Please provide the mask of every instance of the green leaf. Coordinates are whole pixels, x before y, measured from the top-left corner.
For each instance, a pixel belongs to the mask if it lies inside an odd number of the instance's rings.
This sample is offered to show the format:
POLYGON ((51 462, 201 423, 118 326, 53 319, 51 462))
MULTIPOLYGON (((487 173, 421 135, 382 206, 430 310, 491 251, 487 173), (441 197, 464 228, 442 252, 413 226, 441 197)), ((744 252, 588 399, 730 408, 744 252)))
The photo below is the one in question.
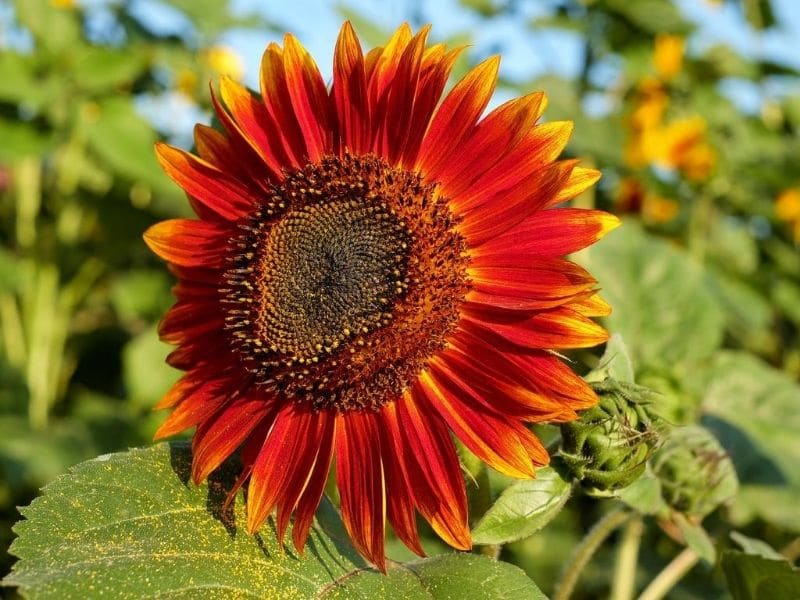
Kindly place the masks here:
POLYGON ((74 80, 81 89, 91 92, 105 92, 123 84, 130 84, 142 72, 146 65, 145 55, 142 48, 127 48, 125 52, 98 46, 81 46, 76 52, 73 58, 75 62, 72 73, 74 80))
POLYGON ((153 270, 137 269, 116 274, 111 284, 111 292, 110 299, 114 308, 122 319, 129 320, 141 319, 151 321, 157 320, 169 307, 173 300, 170 290, 170 279, 163 270, 153 270))
POLYGON ((704 424, 713 431, 729 453, 735 465, 741 484, 732 512, 734 522, 741 525, 756 517, 800 532, 800 513, 797 509, 796 498, 800 497, 800 440, 796 434, 800 429, 800 413, 797 409, 797 400, 800 396, 800 386, 786 374, 745 353, 725 352, 717 357, 706 374, 707 383, 703 399, 704 424))
POLYGON ((776 551, 768 544, 764 541, 746 536, 736 531, 732 531, 729 536, 742 548, 745 553, 752 555, 757 555, 767 559, 776 560, 785 560, 785 557, 776 551))
POLYGON ((72 50, 79 41, 80 31, 79 10, 66 8, 62 9, 55 9, 49 0, 16 0, 15 7, 19 21, 31 32, 38 47, 48 50, 56 56, 59 52, 72 50))
POLYGON ((711 565, 716 561, 716 551, 713 542, 704 528, 699 524, 691 522, 680 513, 676 513, 673 518, 681 532, 688 547, 695 551, 699 557, 711 565))
POLYGON ((796 282, 789 279, 781 279, 774 283, 772 290, 772 298, 774 302, 786 315, 790 319, 797 325, 800 326, 800 285, 796 282))
POLYGON ((776 24, 775 16, 771 4, 770 0, 743 0, 742 2, 746 19, 752 27, 758 30, 762 30, 771 27, 776 24))
POLYGON ((625 221, 622 227, 588 250, 578 255, 578 259, 589 269, 598 280, 603 295, 615 309, 606 320, 609 329, 622 334, 637 370, 647 367, 670 367, 696 361, 710 356, 721 344, 724 316, 706 285, 704 271, 686 252, 644 233, 642 229, 632 221, 625 221))
POLYGON ((134 403, 143 407, 152 407, 178 378, 179 372, 165 363, 166 357, 173 348, 159 340, 156 330, 153 328, 133 338, 125 347, 122 355, 125 381, 128 393, 134 403))
POLYGON ((545 597, 519 568, 475 555, 448 555, 391 567, 386 577, 369 568, 345 539, 330 536, 315 524, 303 556, 279 548, 271 520, 256 537, 246 534, 241 526, 245 516, 240 494, 233 508, 225 511, 220 507, 237 472, 230 462, 212 476, 210 483, 195 486, 188 482, 192 455, 187 444, 173 443, 104 456, 81 464, 44 488, 43 495, 21 511, 26 519, 16 526, 17 538, 10 551, 20 558, 4 584, 18 586, 24 597, 36 599, 86 598, 113 593, 114 598, 197 597, 311 598, 403 598, 516 600, 545 597))
POLYGON ((3 84, 0 88, 0 100, 16 103, 30 102, 30 95, 37 95, 41 86, 37 81, 34 62, 31 57, 15 53, 5 47, 0 56, 0 80, 3 84))
POLYGON ((51 144, 52 139, 50 135, 40 131, 31 123, 20 121, 10 121, 0 118, 0 155, 0 163, 10 163, 26 156, 38 156, 44 154, 51 144))
POLYGON ((636 27, 652 33, 666 32, 671 33, 679 33, 686 32, 690 26, 682 16, 677 6, 669 0, 640 0, 633 2, 622 0, 606 0, 605 3, 608 8, 623 17, 636 27))
POLYGON ((659 479, 652 473, 648 464, 647 471, 629 486, 618 491, 616 495, 621 501, 640 513, 649 515, 654 514, 662 514, 667 512, 668 507, 662 496, 662 492, 659 479))
POLYGON ((507 487, 478 523, 472 532, 474 544, 502 544, 519 540, 529 536, 546 526, 559 512, 569 497, 571 489, 570 484, 562 479, 554 469, 548 467, 538 470, 536 479, 518 481, 507 487))
POLYGON ((53 421, 46 430, 32 430, 26 418, 9 415, 0 416, 0 479, 18 489, 35 489, 54 478, 68 467, 96 453, 88 430, 85 424, 76 419, 53 421))
POLYGON ((180 189, 171 182, 158 165, 153 147, 157 137, 152 127, 136 110, 131 97, 119 96, 112 96, 99 103, 96 108, 97 115, 85 128, 89 146, 103 162, 119 175, 133 182, 141 182, 152 188, 158 195, 173 198, 182 196, 180 189))
POLYGON ((785 560, 774 560, 741 552, 729 550, 723 553, 721 563, 733 600, 775 600, 781 598, 796 598, 800 585, 800 573, 785 560))
POLYGON ((600 360, 598 367, 588 374, 585 378, 588 382, 602 381, 607 378, 612 378, 618 381, 629 383, 634 383, 634 367, 627 347, 621 335, 615 332, 610 338, 606 344, 604 353, 600 360))
POLYGON ((431 600, 546 600, 546 597, 528 577, 518 568, 508 564, 469 554, 450 554, 412 563, 407 565, 424 584, 431 600))

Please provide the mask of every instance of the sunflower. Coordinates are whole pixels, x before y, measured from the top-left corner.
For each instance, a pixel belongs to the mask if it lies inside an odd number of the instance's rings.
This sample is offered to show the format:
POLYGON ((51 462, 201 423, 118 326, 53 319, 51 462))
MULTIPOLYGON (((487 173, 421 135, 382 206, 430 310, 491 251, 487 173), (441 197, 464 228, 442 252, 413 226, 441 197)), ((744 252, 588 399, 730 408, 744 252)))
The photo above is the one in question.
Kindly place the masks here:
POLYGON ((446 542, 461 551, 471 547, 464 482, 451 434, 493 469, 517 478, 532 478, 549 455, 525 423, 567 421, 597 401, 593 391, 559 359, 554 350, 593 346, 606 340, 607 333, 590 318, 609 312, 588 272, 561 257, 595 242, 619 222, 604 212, 555 207, 594 184, 600 173, 558 158, 572 130, 569 122, 536 123, 547 103, 540 92, 507 102, 481 119, 495 86, 499 59, 490 58, 473 69, 440 99, 459 50, 426 45, 429 27, 415 34, 403 24, 385 45, 364 55, 352 27, 345 22, 336 45, 331 89, 327 88, 313 59, 292 35, 266 49, 261 66, 260 97, 225 76, 211 98, 223 131, 199 125, 195 129, 197 156, 161 143, 155 150, 166 173, 186 192, 198 219, 173 219, 153 225, 144 236, 149 247, 169 264, 178 281, 174 291, 177 301, 160 324, 161 339, 178 346, 166 360, 185 373, 157 406, 174 409, 155 435, 160 439, 193 427, 193 480, 200 482, 239 449, 243 468, 232 494, 246 483, 247 531, 256 532, 272 512, 281 545, 292 519, 292 541, 301 552, 334 458, 343 521, 356 549, 383 571, 385 520, 409 548, 422 556, 415 513, 419 513, 446 542))

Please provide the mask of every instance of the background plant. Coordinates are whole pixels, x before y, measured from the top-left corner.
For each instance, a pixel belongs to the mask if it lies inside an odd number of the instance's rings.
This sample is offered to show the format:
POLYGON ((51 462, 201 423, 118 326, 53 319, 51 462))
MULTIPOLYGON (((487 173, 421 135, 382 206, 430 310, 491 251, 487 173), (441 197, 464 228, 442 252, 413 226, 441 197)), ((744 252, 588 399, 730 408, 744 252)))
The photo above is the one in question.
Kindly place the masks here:
MULTIPOLYGON (((194 548, 256 562, 259 578, 220 559, 212 571, 229 573, 223 584, 264 594, 271 584, 282 592, 402 596, 444 589, 457 597, 490 592, 486 580, 530 598, 533 583, 505 562, 521 567, 544 593, 558 597, 658 598, 669 590, 674 598, 779 598, 798 588, 800 461, 799 429, 800 367, 800 79, 794 66, 738 54, 731 46, 694 44, 695 24, 671 1, 550 1, 534 14, 514 0, 463 0, 457 10, 477 24, 450 42, 477 41, 460 72, 490 49, 480 35, 514 19, 532 40, 547 36, 578 36, 583 64, 576 78, 549 73, 532 80, 506 75, 499 96, 543 88, 551 98, 546 117, 576 121, 570 153, 595 162, 605 175, 596 192, 577 201, 626 215, 625 225, 583 256, 615 310, 606 325, 620 336, 604 351, 571 356, 607 401, 601 414, 586 415, 579 442, 554 428, 541 431, 564 455, 532 482, 514 482, 480 467, 465 451, 477 557, 446 556, 399 567, 387 581, 373 575, 338 535, 335 505, 320 512, 317 546, 334 549, 298 560, 227 535, 228 517, 206 513, 226 473, 207 488, 184 488, 179 479, 185 446, 163 446, 87 463, 49 485, 42 500, 26 511, 13 552, 22 559, 9 582, 34 596, 77 594, 91 578, 71 577, 63 562, 42 559, 42 549, 69 540, 61 555, 85 561, 123 535, 126 552, 107 554, 109 585, 130 580, 134 594, 145 575, 166 589, 210 569, 186 560, 164 570, 120 558, 136 549, 153 556, 155 544, 181 555, 194 548), (89 536, 101 513, 111 525, 128 510, 153 517, 149 527, 89 536), (188 508, 185 521, 156 518, 171 501, 188 508), (642 457, 630 465, 603 451, 613 447, 642 457), (756 95, 749 108, 730 89, 737 86, 756 95), (41 577, 46 568, 61 573, 58 585, 41 577), (120 489, 105 489, 112 474, 120 489), (575 470, 575 456, 591 462, 575 470)), ((149 410, 177 375, 162 363, 168 349, 156 340, 155 323, 170 303, 170 278, 141 244, 141 231, 160 218, 184 213, 186 202, 158 168, 151 147, 158 138, 188 144, 191 123, 209 119, 207 82, 223 73, 242 78, 244 62, 223 43, 231 29, 266 38, 286 28, 273 14, 242 15, 223 2, 174 0, 157 5, 173 11, 182 27, 165 27, 140 3, 21 0, 0 6, 0 545, 8 549, 19 505, 27 505, 41 487, 80 461, 133 446, 147 447, 160 417, 149 410)), ((752 32, 775 30, 782 22, 768 0, 717 1, 718 10, 738 10, 752 32)), ((343 6, 369 45, 385 38, 380 25, 343 6)), ((411 2, 407 17, 417 22, 429 19, 430 3, 411 2)), ((424 545, 432 557, 445 551, 428 531, 424 545)), ((410 559, 399 543, 390 543, 390 556, 399 563, 410 559)), ((2 573, 16 560, 4 551, 2 573)))

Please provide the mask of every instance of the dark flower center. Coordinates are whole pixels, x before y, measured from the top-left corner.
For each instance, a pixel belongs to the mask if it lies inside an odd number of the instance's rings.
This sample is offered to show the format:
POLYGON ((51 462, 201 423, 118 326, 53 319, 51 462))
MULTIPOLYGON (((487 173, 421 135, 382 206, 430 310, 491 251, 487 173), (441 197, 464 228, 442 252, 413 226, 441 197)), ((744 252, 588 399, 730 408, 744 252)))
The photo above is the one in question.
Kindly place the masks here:
POLYGON ((263 205, 239 225, 241 233, 231 240, 231 251, 222 297, 233 348, 258 385, 275 394, 310 403, 317 409, 351 410, 378 407, 400 396, 409 386, 429 359, 443 348, 458 319, 458 309, 467 291, 465 246, 447 202, 433 185, 425 185, 418 174, 392 167, 377 156, 328 157, 288 174, 263 205))
POLYGON ((374 205, 359 199, 307 205, 290 212, 268 231, 263 249, 261 295, 263 316, 259 337, 274 350, 289 355, 310 359, 337 346, 351 336, 381 326, 390 315, 386 312, 403 291, 410 233, 385 204, 374 205))

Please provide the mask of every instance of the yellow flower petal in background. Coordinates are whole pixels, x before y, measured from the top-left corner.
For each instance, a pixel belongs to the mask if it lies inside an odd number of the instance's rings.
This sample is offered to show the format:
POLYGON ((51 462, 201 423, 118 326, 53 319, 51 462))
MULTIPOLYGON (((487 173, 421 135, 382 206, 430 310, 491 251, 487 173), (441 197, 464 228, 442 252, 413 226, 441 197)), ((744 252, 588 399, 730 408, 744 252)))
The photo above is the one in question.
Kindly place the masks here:
POLYGON ((706 123, 701 117, 689 117, 673 121, 666 126, 661 133, 657 148, 653 148, 653 155, 659 163, 671 168, 677 168, 682 164, 687 153, 697 144, 705 139, 706 123))
POLYGON ((175 89, 182 93, 189 98, 194 98, 197 89, 198 81, 197 74, 192 70, 185 68, 181 68, 175 73, 174 85, 175 89))
POLYGON ((789 188, 780 193, 777 198, 775 204, 775 208, 776 216, 781 220, 789 222, 794 221, 800 221, 800 188, 789 188))
POLYGON ((241 80, 244 75, 244 63, 240 56, 232 49, 223 45, 217 45, 208 48, 202 52, 202 57, 205 63, 215 72, 220 75, 226 75, 235 80, 241 80))
POLYGON ((656 224, 668 222, 674 219, 677 215, 679 211, 679 204, 674 200, 657 196, 645 196, 642 208, 642 217, 645 222, 656 224))
POLYGON ((642 82, 639 87, 639 101, 631 116, 631 123, 634 128, 641 129, 645 129, 654 127, 660 124, 668 103, 668 97, 661 83, 655 80, 649 79, 642 82))
POLYGON ((698 182, 708 178, 716 164, 717 155, 713 148, 706 142, 702 142, 694 145, 684 154, 680 167, 687 179, 698 182))
POLYGON ((684 38, 679 36, 666 34, 660 34, 656 37, 653 58, 657 72, 660 78, 666 81, 673 79, 681 71, 685 47, 685 42, 684 38))

